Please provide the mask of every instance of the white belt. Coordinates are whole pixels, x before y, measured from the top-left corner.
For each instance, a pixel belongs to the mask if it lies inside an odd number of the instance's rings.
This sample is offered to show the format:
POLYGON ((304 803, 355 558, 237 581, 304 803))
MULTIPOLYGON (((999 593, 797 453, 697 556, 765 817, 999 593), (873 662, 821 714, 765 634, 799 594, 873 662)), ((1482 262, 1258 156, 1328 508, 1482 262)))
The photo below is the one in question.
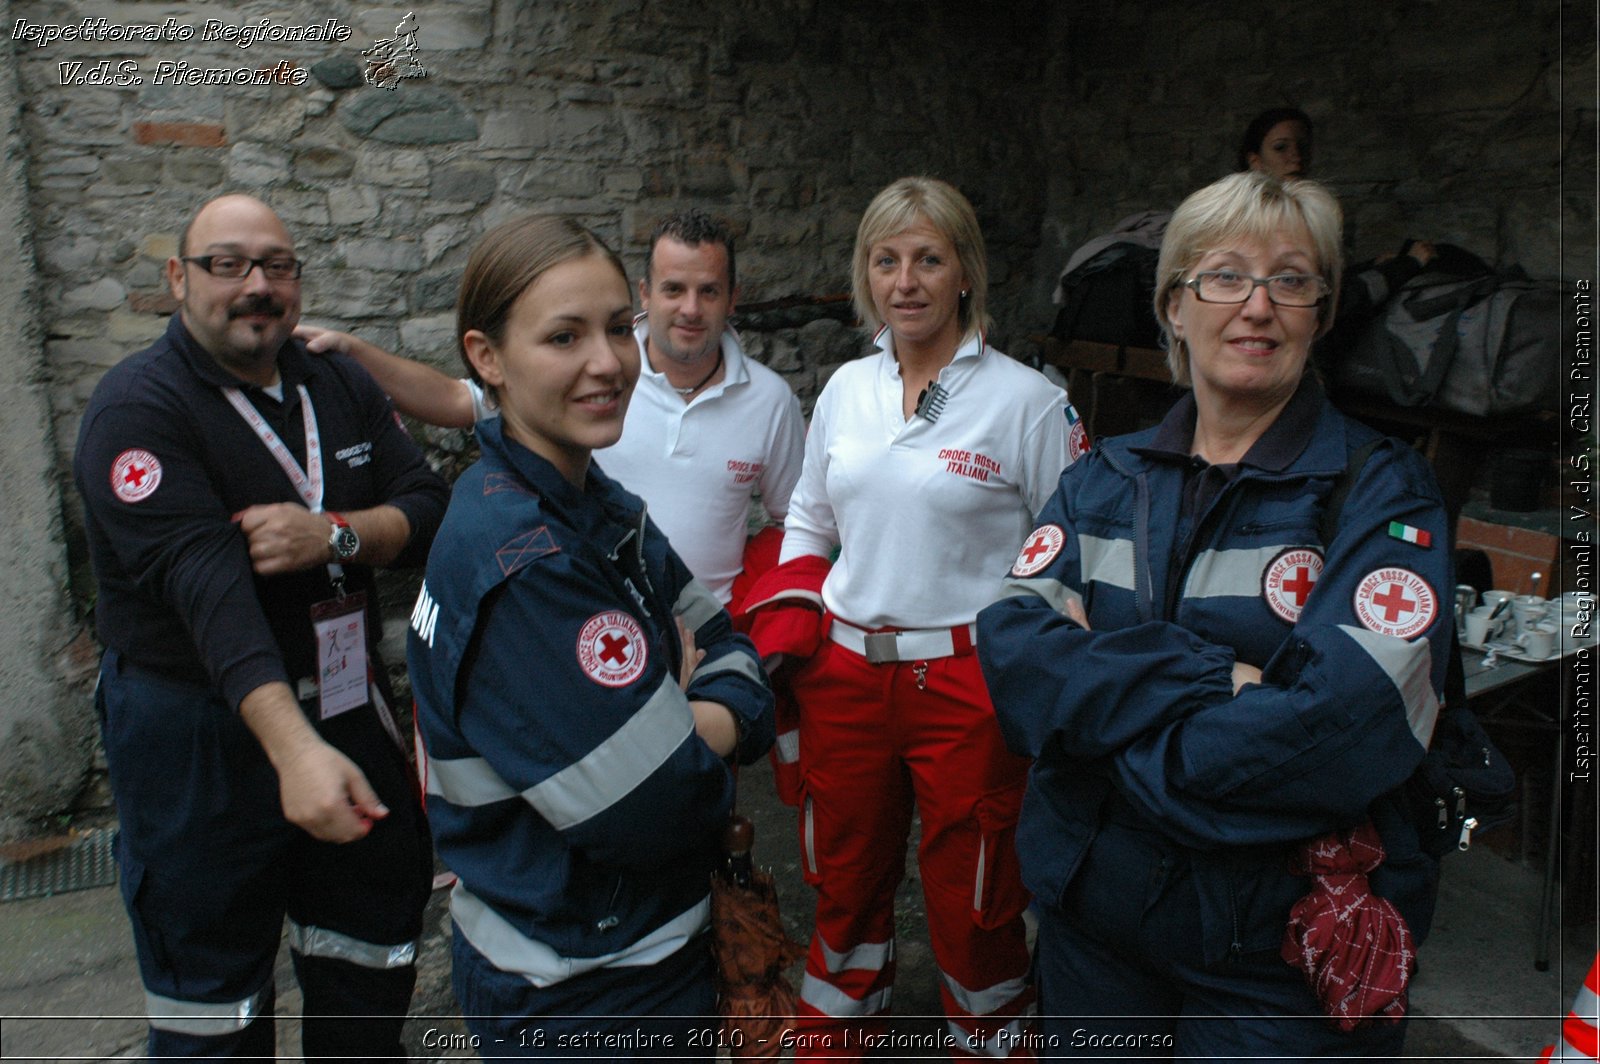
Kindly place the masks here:
POLYGON ((863 656, 870 662, 875 664, 935 659, 969 652, 976 644, 976 623, 938 629, 905 629, 876 632, 869 632, 835 618, 830 626, 829 637, 832 641, 863 656))

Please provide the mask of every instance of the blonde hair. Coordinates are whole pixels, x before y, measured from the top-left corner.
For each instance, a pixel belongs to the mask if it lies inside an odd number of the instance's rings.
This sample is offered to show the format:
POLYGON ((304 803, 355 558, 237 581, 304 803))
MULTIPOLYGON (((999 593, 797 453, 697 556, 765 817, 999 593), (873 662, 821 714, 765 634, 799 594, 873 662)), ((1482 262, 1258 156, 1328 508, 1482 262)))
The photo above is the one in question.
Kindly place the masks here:
POLYGON ((1185 387, 1191 383, 1187 346, 1174 335, 1169 312, 1172 297, 1185 283, 1192 268, 1204 255, 1245 240, 1266 241, 1287 232, 1303 231, 1309 239, 1316 271, 1329 284, 1329 292, 1317 308, 1317 337, 1323 335, 1332 324, 1340 288, 1342 212, 1336 199, 1323 185, 1311 180, 1282 180, 1263 172, 1246 170, 1228 176, 1189 195, 1175 211, 1166 229, 1157 265, 1154 311, 1162 332, 1173 382, 1185 387))
POLYGON ((964 342, 990 326, 986 308, 987 264, 983 238, 971 203, 954 186, 934 178, 918 176, 900 178, 879 192, 867 207, 858 226, 852 265, 852 294, 856 313, 874 334, 884 325, 877 313, 870 288, 869 259, 873 245, 898 234, 924 219, 953 245, 967 283, 968 295, 960 300, 958 316, 964 342))

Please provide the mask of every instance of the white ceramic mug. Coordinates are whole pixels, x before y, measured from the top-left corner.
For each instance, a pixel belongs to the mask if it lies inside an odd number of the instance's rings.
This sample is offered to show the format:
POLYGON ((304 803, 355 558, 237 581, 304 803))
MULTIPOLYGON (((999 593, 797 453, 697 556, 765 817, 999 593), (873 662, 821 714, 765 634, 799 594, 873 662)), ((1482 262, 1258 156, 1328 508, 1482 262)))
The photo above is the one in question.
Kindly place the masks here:
POLYGON ((1547 619, 1548 603, 1544 598, 1532 594, 1515 596, 1510 607, 1514 634, 1519 635, 1529 631, 1547 619))
POLYGON ((1515 641, 1526 657, 1538 660, 1548 659, 1556 652, 1559 645, 1559 632, 1554 624, 1540 623, 1519 634, 1515 641))
POLYGON ((1483 592, 1481 598, 1482 604, 1489 607, 1497 606, 1502 602, 1516 597, 1514 592, 1501 589, 1492 589, 1483 592))
POLYGON ((1503 629, 1506 618, 1504 614, 1491 620, 1494 607, 1485 605, 1475 608, 1467 615, 1465 623, 1465 642, 1480 646, 1485 644, 1503 629))

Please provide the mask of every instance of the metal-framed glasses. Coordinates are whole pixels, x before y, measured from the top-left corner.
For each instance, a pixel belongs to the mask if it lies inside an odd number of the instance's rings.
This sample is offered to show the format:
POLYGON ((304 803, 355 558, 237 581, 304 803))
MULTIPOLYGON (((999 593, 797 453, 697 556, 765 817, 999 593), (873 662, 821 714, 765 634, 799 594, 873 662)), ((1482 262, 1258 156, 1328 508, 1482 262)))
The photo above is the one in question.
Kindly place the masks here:
POLYGON ((1185 283, 1203 303, 1238 304, 1248 301, 1257 286, 1265 287, 1271 304, 1289 307, 1308 307, 1316 305, 1328 294, 1330 287, 1323 278, 1312 274, 1287 273, 1261 278, 1243 274, 1237 271, 1224 269, 1199 272, 1185 283))
POLYGON ((195 264, 213 276, 225 279, 244 279, 255 267, 260 267, 265 278, 270 281, 286 281, 301 278, 304 263, 292 257, 280 256, 263 259, 257 259, 231 254, 184 256, 181 261, 195 264))

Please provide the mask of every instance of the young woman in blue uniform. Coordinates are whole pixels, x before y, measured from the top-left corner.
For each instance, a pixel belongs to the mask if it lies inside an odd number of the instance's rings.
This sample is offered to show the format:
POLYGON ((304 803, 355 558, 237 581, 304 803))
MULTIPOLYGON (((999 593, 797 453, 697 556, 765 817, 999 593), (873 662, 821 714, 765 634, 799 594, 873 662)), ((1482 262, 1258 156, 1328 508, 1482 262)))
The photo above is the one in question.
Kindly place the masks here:
MULTIPOLYGON (((1353 956, 1408 972, 1431 915, 1437 870, 1390 795, 1422 760, 1437 713, 1450 648, 1452 579, 1444 509, 1425 461, 1407 446, 1375 435, 1331 408, 1306 364, 1313 339, 1330 325, 1339 275, 1340 210, 1321 186, 1246 171, 1194 193, 1172 217, 1158 264, 1156 304, 1176 382, 1192 387, 1156 429, 1107 441, 1066 471, 1012 570, 1006 597, 979 614, 979 657, 1010 747, 1034 757, 1017 846, 1040 916, 1037 964, 1043 1030, 1054 1054, 1225 1059, 1394 1055, 1402 1046, 1402 1025, 1345 1014, 1334 1024, 1297 963, 1305 956, 1287 925, 1314 880, 1291 870, 1313 840, 1341 859, 1360 855, 1395 953, 1353 956), (1325 505, 1356 457, 1361 463, 1333 529, 1324 537, 1325 505)), ((1351 976, 1338 964, 1313 965, 1324 979, 1351 976)), ((1403 979, 1398 1000, 1387 998, 1386 1018, 1404 1010, 1403 979)))
POLYGON ((645 516, 642 504, 591 463, 591 450, 616 442, 639 369, 629 289, 620 261, 590 232, 569 220, 532 216, 509 221, 486 235, 468 261, 458 307, 462 352, 471 373, 498 401, 502 418, 478 424, 482 456, 458 481, 413 614, 408 651, 430 819, 440 855, 460 879, 452 897, 454 984, 469 1026, 492 1055, 589 1055, 624 1059, 714 1055, 712 966, 707 942, 709 880, 733 797, 729 760, 751 761, 772 743, 771 696, 753 649, 645 516))

